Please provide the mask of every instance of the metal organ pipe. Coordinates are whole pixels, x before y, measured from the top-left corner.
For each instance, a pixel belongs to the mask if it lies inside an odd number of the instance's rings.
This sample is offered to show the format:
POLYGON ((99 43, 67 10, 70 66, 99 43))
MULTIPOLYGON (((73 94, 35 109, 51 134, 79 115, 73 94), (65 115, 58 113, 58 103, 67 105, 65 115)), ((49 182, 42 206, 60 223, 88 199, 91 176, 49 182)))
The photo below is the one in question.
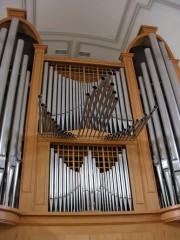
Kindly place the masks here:
POLYGON ((180 113, 180 86, 174 67, 172 61, 169 59, 167 51, 164 43, 163 42, 159 42, 159 46, 161 50, 164 61, 168 72, 170 82, 172 86, 174 94, 179 111, 180 113))
POLYGON ((17 143, 17 151, 16 149, 17 156, 15 168, 14 177, 13 175, 12 194, 10 204, 11 207, 15 207, 16 201, 15 203, 15 198, 17 194, 17 183, 19 175, 19 171, 22 159, 22 146, 24 133, 25 121, 27 104, 28 94, 28 90, 30 78, 30 71, 27 71, 26 75, 26 79, 25 82, 23 98, 22 102, 21 115, 19 126, 19 131, 17 143))
POLYGON ((4 97, 7 80, 11 61, 12 54, 14 47, 19 21, 19 19, 15 18, 14 17, 11 21, 10 28, 8 33, 7 40, 5 44, 5 47, 1 63, 0 72, 1 79, 0 84, 0 114, 1 114, 4 97))
MULTIPOLYGON (((162 194, 163 200, 162 205, 166 207, 169 205, 166 193, 166 184, 164 184, 163 176, 162 171, 162 167, 165 174, 166 172, 170 173, 170 168, 167 156, 165 145, 163 138, 163 135, 161 129, 160 122, 156 113, 153 117, 151 122, 151 120, 150 120, 147 125, 150 138, 152 153, 152 155, 154 163, 158 176, 158 178, 162 194), (156 130, 156 134, 155 136, 155 132, 156 130), (159 153, 160 151, 160 155, 159 157, 159 153)), ((153 97, 151 88, 150 87, 148 83, 149 88, 146 89, 149 94, 146 93, 142 77, 140 77, 138 78, 142 96, 143 101, 143 105, 145 109, 146 113, 150 111, 150 108, 148 102, 148 95, 152 97, 153 97)), ((171 178, 168 179, 167 184, 168 188, 172 202, 174 202, 173 186, 171 178)), ((147 79, 146 73, 145 75, 146 71, 144 74, 147 79)), ((171 174, 168 174, 169 176, 170 177, 171 174)), ((141 64, 143 67, 144 65, 141 64)))
MULTIPOLYGON (((7 97, 4 114, 2 121, 2 126, 0 138, 0 148, 1 164, 1 168, 4 169, 5 167, 6 156, 7 152, 7 148, 9 135, 11 123, 12 118, 11 120, 13 110, 13 106, 15 95, 16 88, 20 66, 24 42, 23 40, 18 40, 18 43, 15 56, 13 67, 11 75, 10 82, 8 90, 7 97)), ((1 179, 0 186, 2 183, 2 175, 0 181, 1 179)), ((3 171, 2 174, 3 176, 3 171)))
POLYGON ((24 90, 26 75, 28 59, 28 55, 24 55, 21 71, 17 96, 16 101, 14 118, 13 116, 12 131, 10 142, 9 152, 8 161, 8 167, 7 165, 8 171, 6 179, 6 185, 4 197, 4 204, 7 205, 8 205, 9 195, 10 188, 12 180, 14 169, 17 157, 17 151, 16 153, 17 147, 17 143, 19 131, 19 127, 22 107, 22 103, 24 90), (9 178, 9 173, 12 176, 10 177, 9 178))
POLYGON ((0 61, 1 63, 2 53, 3 55, 3 50, 5 43, 5 41, 7 33, 7 29, 6 28, 2 28, 0 31, 0 61))

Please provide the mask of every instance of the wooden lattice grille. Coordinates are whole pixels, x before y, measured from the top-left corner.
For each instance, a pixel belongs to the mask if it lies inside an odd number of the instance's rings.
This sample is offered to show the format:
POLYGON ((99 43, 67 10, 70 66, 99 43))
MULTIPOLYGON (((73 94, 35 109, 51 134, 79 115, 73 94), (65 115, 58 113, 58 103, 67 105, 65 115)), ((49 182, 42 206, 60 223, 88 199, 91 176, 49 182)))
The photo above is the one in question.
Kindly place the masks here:
POLYGON ((107 74, 108 71, 110 71, 114 72, 119 70, 119 67, 111 67, 87 65, 79 64, 58 63, 53 63, 53 62, 49 65, 52 66, 53 66, 55 70, 56 70, 65 77, 75 80, 83 82, 97 82, 100 78, 101 77, 107 74))
POLYGON ((55 150, 67 165, 69 167, 75 171, 79 171, 84 159, 84 156, 87 156, 88 152, 88 150, 91 150, 92 154, 92 156, 96 159, 96 163, 99 168, 101 172, 108 171, 111 167, 115 165, 115 162, 119 161, 118 160, 118 156, 122 151, 123 146, 107 145, 99 145, 93 146, 82 145, 64 144, 61 144, 57 145, 52 145, 55 150))

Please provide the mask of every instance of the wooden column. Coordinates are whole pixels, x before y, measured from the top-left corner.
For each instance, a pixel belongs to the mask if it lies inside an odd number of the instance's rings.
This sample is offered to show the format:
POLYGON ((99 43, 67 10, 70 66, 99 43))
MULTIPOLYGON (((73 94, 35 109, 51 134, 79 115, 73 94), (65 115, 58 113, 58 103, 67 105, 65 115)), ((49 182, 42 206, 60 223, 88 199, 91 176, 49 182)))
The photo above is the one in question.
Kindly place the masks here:
MULTIPOLYGON (((159 209, 159 204, 157 191, 154 174, 153 167, 153 163, 151 157, 149 145, 146 130, 144 129, 139 136, 137 140, 137 144, 127 144, 127 151, 130 171, 131 179, 131 183, 134 202, 134 209, 139 211, 144 210, 155 210, 159 209)), ((132 59, 134 54, 130 53, 124 53, 121 55, 121 59, 124 63, 129 93, 132 109, 134 119, 141 118, 143 114, 137 82, 135 73, 132 59)))
POLYGON ((33 197, 34 191, 35 169, 36 154, 37 144, 38 118, 38 95, 40 94, 42 77, 44 58, 44 54, 46 50, 46 45, 36 44, 38 45, 34 45, 35 49, 34 61, 30 86, 30 91, 28 105, 26 121, 25 134, 24 148, 22 164, 22 173, 21 180, 20 195, 19 208, 22 210, 28 210, 33 211, 33 197))

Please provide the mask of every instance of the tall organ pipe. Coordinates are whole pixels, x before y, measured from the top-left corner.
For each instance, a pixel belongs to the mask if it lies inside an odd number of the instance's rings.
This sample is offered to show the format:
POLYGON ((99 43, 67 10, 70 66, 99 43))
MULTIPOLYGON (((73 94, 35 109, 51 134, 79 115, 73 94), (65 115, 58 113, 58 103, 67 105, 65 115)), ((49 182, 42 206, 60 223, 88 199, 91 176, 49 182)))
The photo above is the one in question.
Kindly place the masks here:
POLYGON ((62 82, 61 74, 58 74, 58 90, 57 99, 58 97, 57 104, 57 123, 60 127, 60 123, 61 111, 61 100, 62 102, 61 97, 62 82))
POLYGON ((119 99, 121 114, 123 126, 125 128, 127 128, 127 117, 125 107, 124 95, 123 94, 122 84, 120 72, 118 72, 116 71, 117 86, 118 86, 119 99))
POLYGON ((23 98, 21 111, 21 115, 19 127, 19 131, 17 145, 17 151, 16 149, 17 156, 13 181, 12 193, 10 205, 11 207, 15 207, 15 198, 17 191, 16 193, 17 188, 17 184, 19 173, 20 166, 22 158, 22 149, 24 130, 25 122, 25 118, 27 106, 28 92, 29 83, 30 79, 30 71, 27 71, 26 75, 26 79, 25 82, 23 98))
MULTIPOLYGON (((9 152, 8 161, 8 170, 14 172, 14 169, 17 156, 17 151, 16 153, 17 145, 20 119, 22 107, 22 103, 24 90, 26 75, 28 59, 28 57, 26 54, 23 59, 20 78, 19 83, 17 96, 16 100, 15 111, 13 118, 12 131, 10 142, 9 152)), ((4 204, 7 205, 8 205, 9 194, 12 178, 8 182, 7 180, 9 177, 9 175, 7 173, 6 179, 6 189, 4 192, 4 204)))
POLYGON ((163 42, 159 42, 159 44, 164 60, 169 76, 170 81, 172 86, 176 101, 179 111, 180 113, 180 84, 177 77, 172 61, 170 60, 164 43, 163 42))
POLYGON ((47 89, 48 75, 48 70, 49 66, 48 62, 45 62, 44 67, 43 81, 42 94, 42 103, 45 104, 46 104, 47 93, 47 89))
POLYGON ((0 31, 0 61, 1 63, 2 53, 3 55, 3 50, 5 43, 7 33, 7 29, 6 28, 2 28, 0 31))
POLYGON ((132 119, 132 116, 130 104, 128 92, 126 81, 125 77, 125 73, 123 68, 120 68, 120 70, 122 81, 122 85, 124 96, 126 111, 128 121, 129 119, 128 124, 130 124, 131 126, 132 121, 131 123, 132 119))
MULTIPOLYGON (((4 115, 2 121, 2 126, 0 140, 0 146, 1 168, 4 169, 5 165, 7 150, 8 139, 9 135, 11 122, 13 110, 15 96, 17 83, 18 79, 18 75, 20 67, 22 55, 22 53, 24 45, 24 41, 20 39, 19 41, 18 39, 18 45, 17 45, 15 57, 12 71, 10 79, 10 82, 8 90, 5 108, 4 115)), ((2 181, 3 170, 0 179, 0 185, 1 187, 2 181)))
POLYGON ((11 59, 14 47, 15 41, 16 38, 19 21, 19 19, 15 18, 14 17, 11 21, 10 28, 9 30, 7 39, 3 55, 0 70, 0 74, 1 78, 0 85, 0 114, 1 116, 2 107, 5 91, 7 81, 11 59))
MULTIPOLYGON (((165 188, 163 181, 162 169, 160 159, 158 148, 157 143, 158 145, 156 138, 153 123, 151 119, 150 119, 147 125, 151 144, 152 154, 153 159, 154 163, 158 176, 158 178, 162 194, 163 198, 163 206, 167 207, 168 205, 165 188)), ((140 77, 138 78, 142 96, 144 109, 145 109, 145 112, 149 112, 150 110, 148 102, 148 97, 143 83, 143 79, 144 78, 140 77)), ((169 187, 170 191, 170 195, 173 200, 174 200, 174 198, 172 190, 173 190, 172 183, 171 184, 169 187)), ((169 167, 166 163, 165 169, 169 170, 167 167, 169 167)), ((151 92, 152 91, 148 89, 147 91, 151 92)), ((156 123, 154 120, 154 124, 156 124, 156 123)), ((158 129, 158 131, 159 133, 160 129, 158 129)), ((163 136, 160 137, 163 138, 163 136)), ((167 161, 167 160, 168 159, 164 160, 167 161)), ((164 143, 163 145, 165 146, 164 143)), ((163 158, 162 161, 163 163, 163 158)), ((157 134, 158 136, 158 133, 157 134)), ((163 165, 164 167, 164 164, 163 165)))
POLYGON ((53 69, 52 65, 49 69, 49 74, 48 85, 48 89, 47 104, 47 112, 51 113, 52 107, 52 98, 51 93, 52 95, 53 81, 53 69))
POLYGON ((169 117, 165 102, 162 91, 160 85, 159 80, 154 63, 151 53, 150 49, 146 48, 145 51, 146 58, 148 65, 152 81, 153 81, 154 87, 159 108, 160 113, 162 117, 161 119, 164 127, 164 131, 167 141, 168 139, 167 144, 174 172, 179 189, 180 187, 180 181, 178 173, 180 171, 180 167, 179 158, 178 152, 175 140, 173 133, 172 128, 169 117))
POLYGON ((7 146, 9 133, 10 129, 11 119, 13 109, 13 105, 15 97, 17 81, 18 81, 18 77, 21 61, 23 48, 24 46, 24 41, 20 39, 19 41, 18 39, 18 44, 17 46, 15 58, 11 75, 10 82, 8 90, 7 98, 4 115, 3 118, 1 134, 0 139, 0 154, 5 155, 6 155, 7 146))
POLYGON ((58 75, 57 71, 54 71, 54 75, 53 88, 53 96, 52 111, 52 116, 55 121, 57 120, 57 81, 58 75))
POLYGON ((172 123, 172 128, 174 128, 174 134, 176 137, 177 146, 180 152, 180 130, 179 132, 180 126, 180 114, 177 105, 172 88, 165 64, 164 63, 160 48, 155 34, 150 32, 149 37, 152 47, 156 63, 156 65, 160 74, 161 79, 162 81, 162 85, 167 102, 167 107, 170 114, 169 116, 173 124, 172 123))

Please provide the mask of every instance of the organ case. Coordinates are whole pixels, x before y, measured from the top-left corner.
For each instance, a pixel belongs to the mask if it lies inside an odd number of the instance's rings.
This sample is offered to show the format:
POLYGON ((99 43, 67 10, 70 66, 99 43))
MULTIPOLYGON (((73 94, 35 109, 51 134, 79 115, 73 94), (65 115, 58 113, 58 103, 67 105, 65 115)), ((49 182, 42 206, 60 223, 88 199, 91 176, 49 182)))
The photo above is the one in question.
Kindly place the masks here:
MULTIPOLYGON (((164 190, 164 196, 158 177, 155 178, 152 159, 152 144, 149 133, 145 130, 145 124, 136 138, 131 138, 133 131, 129 131, 130 127, 134 124, 136 119, 144 121, 143 114, 145 110, 144 102, 141 98, 142 91, 137 81, 138 69, 133 61, 135 54, 133 46, 150 45, 148 38, 149 31, 155 33, 155 28, 142 27, 137 38, 131 43, 127 52, 121 54, 120 63, 106 62, 52 57, 45 55, 47 46, 43 45, 37 32, 22 16, 18 17, 20 22, 17 32, 25 34, 33 39, 34 49, 33 65, 30 80, 23 146, 22 173, 18 176, 21 180, 19 192, 18 210, 12 210, 1 197, 2 205, 1 209, 2 223, 16 225, 20 224, 33 225, 37 221, 39 225, 50 225, 53 217, 53 225, 69 224, 68 216, 72 216, 71 225, 75 224, 77 219, 79 225, 83 224, 79 217, 87 224, 94 224, 96 216, 98 223, 111 224, 112 220, 116 224, 122 223, 147 222, 153 222, 170 221, 175 216, 175 221, 179 219, 178 181, 163 176, 163 183, 166 179, 168 184, 172 180, 172 196, 167 184, 164 190), (118 72, 123 72, 127 86, 131 113, 133 118, 125 119, 118 115, 118 107, 121 115, 124 111, 120 106, 122 100, 120 95, 118 101, 108 119, 108 124, 102 129, 101 113, 97 115, 97 110, 103 109, 103 105, 94 107, 91 113, 89 122, 81 123, 83 108, 88 98, 87 92, 93 95, 94 86, 99 87, 101 77, 111 72, 113 77, 118 72), (51 80, 55 87, 51 89, 51 111, 46 108, 49 104, 38 100, 43 98, 43 88, 46 62, 50 65, 50 70, 55 72, 53 80, 48 78, 48 85, 51 80), (61 101, 64 93, 64 101, 72 103, 67 106, 61 104, 61 108, 67 109, 59 113, 60 109, 56 109, 56 114, 53 113, 53 95, 58 99, 59 92, 55 91, 59 86, 57 81, 62 78, 61 88, 64 84, 70 87, 65 91, 61 91, 61 101), (55 183, 58 178, 66 185, 63 203, 54 195, 60 193, 60 187, 55 183), (130 188, 130 198, 117 188, 119 181, 112 181, 113 177, 121 178, 121 188, 125 187, 126 194, 130 188), (126 165, 129 178, 125 178, 125 165, 122 165, 122 155, 125 150, 128 161, 126 165), (59 178, 60 172, 56 172, 57 166, 64 166, 66 176, 59 178), (107 192, 107 196, 96 205, 96 193, 104 196, 103 191, 107 192), (67 188, 72 188, 77 177, 77 184, 74 189, 81 188, 82 192, 74 190, 68 192, 67 188), (116 166, 123 166, 123 175, 117 174, 116 166), (44 133, 41 129, 45 121, 51 129, 47 131, 47 124, 44 133), (82 183, 87 173, 90 180, 85 180, 89 190, 82 183), (95 186, 95 182, 102 187, 102 191, 95 188, 91 189, 92 185, 95 186), (74 199, 69 196, 78 194, 78 200, 73 204, 74 199), (115 189, 123 194, 117 200, 115 189), (84 126, 84 135, 77 134, 84 126), (157 187, 162 192, 158 197, 157 187), (78 104, 74 106, 73 97, 78 104), (108 186, 108 182, 113 183, 112 186, 108 186), (127 200, 132 199, 131 205, 127 200), (86 196, 79 198, 79 194, 86 196), (83 200, 86 207, 82 207, 83 200), (96 112, 97 123, 94 116, 96 112), (99 180, 107 178, 104 182, 99 180), (69 183, 70 175, 72 184, 69 183), (166 210, 160 210, 160 206, 166 210), (166 202, 162 199, 167 197, 166 202), (75 216, 72 212, 77 211, 75 216), (89 164, 87 158, 91 159, 89 164), (142 221, 138 218, 144 217, 142 221), (82 214, 78 209, 83 210, 82 214), (53 171, 53 181, 51 176, 53 171), (89 220, 85 217, 89 215, 89 220), (50 160, 53 159, 53 165, 50 160), (109 216, 109 220, 105 217, 109 216), (58 78, 59 73, 61 78, 58 78), (96 170, 96 175, 93 175, 96 170)), ((18 11, 9 9, 9 18, 1 21, 1 29, 10 25, 18 11)), ((120 78, 111 78, 110 82, 115 81, 116 93, 120 78)), ((179 69, 173 60, 177 76, 179 76, 179 69)), ((151 118, 150 112, 154 106, 151 106, 148 117, 147 124, 151 118)), ((173 58, 172 54, 166 44, 168 54, 173 58)), ((45 90, 48 96, 50 87, 45 90)), ((102 98, 102 103, 107 104, 106 100, 102 98)), ((99 100, 103 93, 101 88, 99 100)), ((109 96, 107 92, 104 96, 109 96)), ((59 105, 57 100, 56 107, 59 105)))

